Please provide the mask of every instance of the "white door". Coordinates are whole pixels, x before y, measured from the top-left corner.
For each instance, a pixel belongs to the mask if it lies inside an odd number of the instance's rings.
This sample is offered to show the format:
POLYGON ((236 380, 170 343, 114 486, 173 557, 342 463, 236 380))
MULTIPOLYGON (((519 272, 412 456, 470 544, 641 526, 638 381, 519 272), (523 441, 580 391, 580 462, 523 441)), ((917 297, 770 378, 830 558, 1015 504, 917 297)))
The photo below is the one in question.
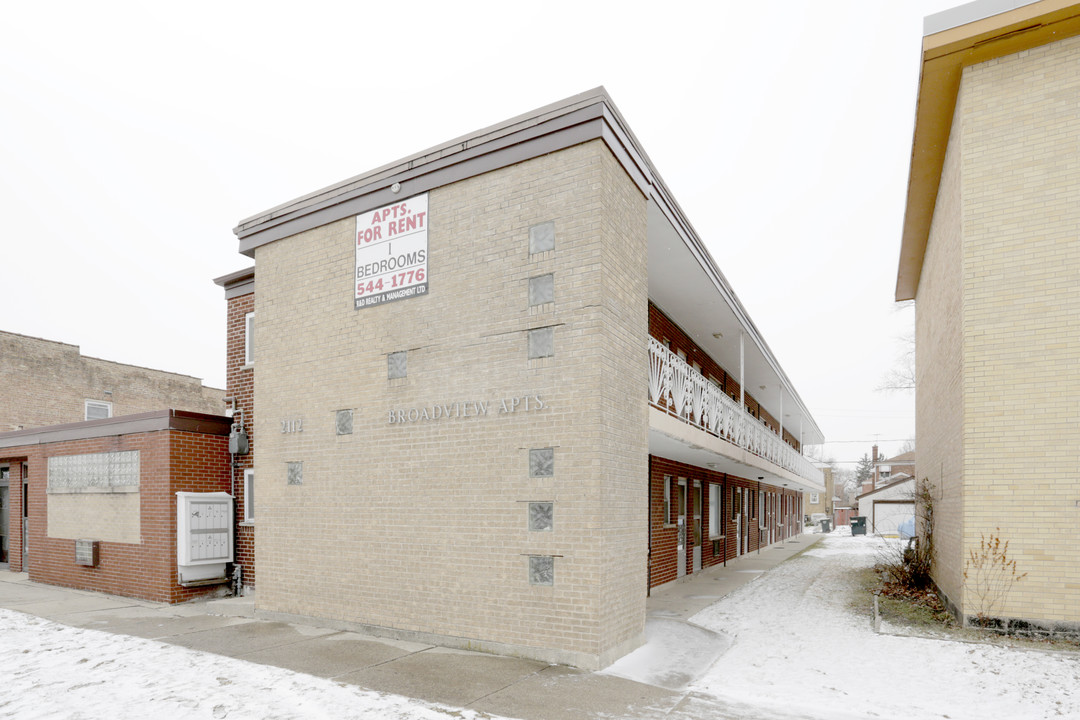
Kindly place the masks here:
POLYGON ((750 520, 750 512, 752 498, 750 489, 743 488, 743 515, 745 526, 742 535, 744 546, 744 553, 749 552, 750 520))
POLYGON ((732 511, 735 522, 736 542, 736 557, 741 556, 743 553, 742 535, 743 537, 741 503, 742 496, 739 488, 732 488, 732 511))
POLYGON ((677 486, 677 492, 676 505, 678 514, 677 525, 677 578, 685 577, 686 572, 686 554, 687 535, 686 512, 687 495, 686 480, 679 478, 677 486))
POLYGON ((702 568, 702 489, 700 480, 693 480, 693 495, 693 525, 692 530, 693 552, 693 572, 699 572, 702 568))

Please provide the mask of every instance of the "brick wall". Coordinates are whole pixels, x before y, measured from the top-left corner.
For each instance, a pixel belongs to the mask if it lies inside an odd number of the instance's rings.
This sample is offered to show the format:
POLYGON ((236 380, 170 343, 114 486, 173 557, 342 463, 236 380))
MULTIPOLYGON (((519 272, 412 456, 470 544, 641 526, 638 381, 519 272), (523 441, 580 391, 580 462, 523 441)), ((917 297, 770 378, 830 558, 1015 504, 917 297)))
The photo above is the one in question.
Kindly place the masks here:
MULTIPOLYGON (((650 455, 650 519, 649 586, 656 587, 678 579, 677 527, 677 509, 672 513, 671 522, 665 521, 665 477, 671 478, 672 505, 678 506, 677 489, 680 478, 686 481, 685 487, 692 492, 694 480, 702 486, 701 551, 703 569, 736 558, 738 554, 736 519, 733 512, 732 493, 750 490, 750 502, 743 519, 746 536, 743 552, 755 552, 801 531, 802 519, 797 501, 798 492, 650 455), (718 491, 721 495, 721 509, 720 536, 710 537, 711 496, 718 491), (716 553, 713 540, 719 540, 716 553), (762 490, 766 494, 762 503, 762 490)), ((684 573, 689 576, 693 571, 692 528, 688 526, 684 573)), ((692 509, 686 520, 692 521, 692 509)), ((740 503, 744 502, 745 494, 741 494, 740 503)))
POLYGON ((349 217, 257 248, 255 429, 257 437, 259 611, 362 623, 593 667, 631 648, 643 631, 646 562, 647 392, 646 201, 601 141, 593 141, 432 190, 429 194, 429 293, 420 297, 354 310, 355 220, 349 217), (478 416, 389 424, 387 412, 478 401, 488 402, 490 413, 478 416), (528 330, 554 327, 554 357, 528 360, 528 330), (538 533, 528 529, 529 501, 554 503, 554 529, 538 533), (529 306, 529 278, 554 275, 554 302, 529 306), (554 584, 529 584, 529 556, 554 557, 554 584), (530 227, 554 223, 555 250, 529 254, 530 227), (554 447, 554 475, 530 478, 529 452, 554 447), (502 413, 503 399, 542 396, 544 408, 502 413), (388 355, 407 352, 407 377, 388 380, 388 355), (353 434, 335 435, 335 412, 348 409, 354 412, 353 434), (287 464, 303 461, 303 484, 287 484, 287 464), (282 422, 302 421, 302 431, 281 432, 282 422))
MULTIPOLYGON (((154 601, 174 603, 217 592, 219 587, 184 588, 177 585, 176 540, 176 491, 217 492, 228 490, 227 441, 226 436, 169 430, 0 449, 0 464, 29 465, 29 577, 33 581, 154 601), (139 450, 140 471, 138 496, 140 543, 100 542, 100 562, 95 568, 74 564, 75 538, 54 537, 49 533, 48 457, 139 450)), ((13 537, 11 570, 21 570, 21 538, 13 537)), ((12 508, 13 518, 22 514, 21 502, 12 508)))
MULTIPOLYGON (((1080 125, 1076 101, 1080 94, 1080 37, 1074 37, 966 68, 961 85, 962 250, 964 467, 963 543, 966 550, 977 550, 983 536, 994 533, 1009 543, 1009 555, 1026 575, 993 611, 996 616, 1080 624, 1080 505, 1077 501, 1077 449, 1080 445, 1080 248, 1080 165, 1076 162, 1080 125)), ((968 585, 962 601, 966 612, 977 611, 977 601, 968 585)))
POLYGON ((85 421, 85 400, 92 400, 112 403, 112 416, 118 416, 172 408, 215 414, 221 414, 223 391, 203 386, 198 378, 82 356, 77 346, 0 331, 0 432, 85 421))
POLYGON ((246 344, 246 315, 254 311, 255 301, 254 292, 227 299, 226 396, 235 398, 237 413, 233 420, 238 420, 242 414, 249 441, 250 454, 235 457, 235 467, 232 472, 232 484, 235 503, 237 533, 236 538, 236 562, 241 565, 244 586, 254 588, 256 584, 255 553, 255 522, 244 522, 246 497, 244 480, 245 470, 253 468, 255 447, 254 382, 254 365, 245 364, 246 344))
MULTIPOLYGON (((934 579, 941 590, 955 603, 960 603, 963 565, 966 554, 962 540, 963 481, 962 440, 963 405, 961 396, 962 356, 961 334, 963 318, 961 246, 961 155, 958 141, 962 123, 954 121, 948 146, 916 300, 916 436, 918 440, 915 474, 917 481, 928 479, 936 488, 934 529, 937 558, 934 568, 934 579)), ((963 97, 956 105, 956 118, 962 118, 963 97)))

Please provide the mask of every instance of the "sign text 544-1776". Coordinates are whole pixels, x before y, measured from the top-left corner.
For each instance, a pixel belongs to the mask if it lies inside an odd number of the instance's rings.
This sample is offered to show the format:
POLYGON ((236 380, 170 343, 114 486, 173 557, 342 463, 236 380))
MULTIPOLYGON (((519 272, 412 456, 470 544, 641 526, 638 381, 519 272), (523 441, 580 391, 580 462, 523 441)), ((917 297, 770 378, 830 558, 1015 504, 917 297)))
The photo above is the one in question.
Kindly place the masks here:
POLYGON ((427 193, 372 210, 356 217, 356 250, 355 307, 361 308, 425 294, 428 288, 427 260, 428 198, 427 193))

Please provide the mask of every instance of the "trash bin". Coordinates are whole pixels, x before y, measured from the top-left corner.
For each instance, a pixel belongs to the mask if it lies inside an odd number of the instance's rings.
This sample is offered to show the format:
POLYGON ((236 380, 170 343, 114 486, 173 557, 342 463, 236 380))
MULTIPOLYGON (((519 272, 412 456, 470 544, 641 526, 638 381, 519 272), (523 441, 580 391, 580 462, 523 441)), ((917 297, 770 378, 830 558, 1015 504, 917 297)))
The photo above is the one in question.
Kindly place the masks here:
POLYGON ((866 516, 853 516, 850 521, 851 527, 851 535, 866 535, 866 516))
POLYGON ((826 533, 830 532, 831 528, 831 524, 828 519, 824 519, 820 521, 821 531, 822 533, 826 533))

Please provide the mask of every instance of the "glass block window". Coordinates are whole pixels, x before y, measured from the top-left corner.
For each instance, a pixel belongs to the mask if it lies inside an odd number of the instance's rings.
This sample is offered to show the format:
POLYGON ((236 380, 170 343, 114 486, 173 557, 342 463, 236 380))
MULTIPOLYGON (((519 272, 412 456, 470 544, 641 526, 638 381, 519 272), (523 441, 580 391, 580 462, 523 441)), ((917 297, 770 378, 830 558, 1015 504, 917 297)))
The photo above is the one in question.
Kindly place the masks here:
POLYGON ((529 305, 532 306, 553 302, 554 298, 554 277, 552 273, 540 276, 529 278, 529 305))
POLYGON ((554 448, 541 448, 539 449, 530 449, 529 454, 529 473, 530 477, 552 477, 554 474, 554 448))
POLYGON ((287 485, 303 485, 303 462, 287 462, 287 485))
POLYGON ((403 378, 407 376, 407 351, 400 351, 388 354, 388 378, 391 379, 403 378))
POLYGON ((529 227, 529 250, 530 254, 534 254, 549 251, 554 249, 555 239, 555 231, 554 222, 550 221, 529 227))
POLYGON ((553 340, 554 332, 554 327, 545 327, 528 331, 528 355, 529 359, 534 359, 554 356, 554 344, 553 340))
POLYGON ((336 412, 336 419, 335 426, 337 435, 343 435, 352 434, 353 430, 353 410, 340 410, 336 412))
POLYGON ((529 524, 529 531, 551 531, 553 528, 553 502, 528 502, 529 524))
POLYGON ((138 450, 61 456, 48 457, 48 469, 47 492, 52 493, 98 493, 135 492, 139 490, 140 468, 140 454, 138 450))
POLYGON ((548 556, 529 556, 529 582, 533 585, 541 585, 552 586, 554 583, 554 557, 548 556))

